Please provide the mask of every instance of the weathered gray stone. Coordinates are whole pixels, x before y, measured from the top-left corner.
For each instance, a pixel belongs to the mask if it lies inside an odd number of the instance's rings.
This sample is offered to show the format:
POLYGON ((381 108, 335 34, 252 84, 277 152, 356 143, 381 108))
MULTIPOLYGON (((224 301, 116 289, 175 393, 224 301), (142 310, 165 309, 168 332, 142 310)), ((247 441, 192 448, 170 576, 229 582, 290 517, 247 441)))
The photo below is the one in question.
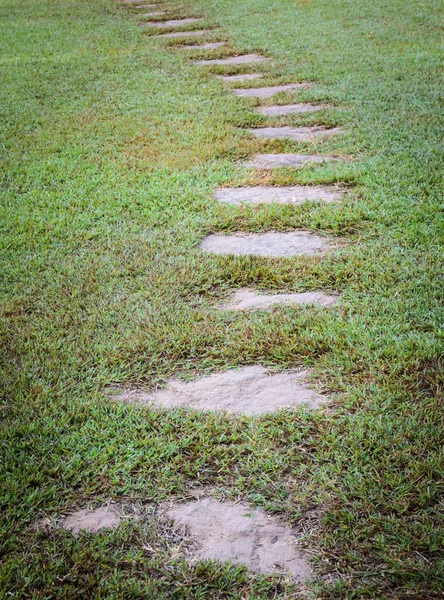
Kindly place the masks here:
POLYGON ((93 510, 83 509, 75 512, 66 518, 62 525, 64 529, 66 529, 74 533, 78 533, 82 530, 92 532, 96 532, 104 528, 113 529, 119 526, 120 522, 120 516, 114 507, 109 505, 105 505, 93 510))
POLYGON ((314 112, 322 110, 327 106, 306 104, 305 102, 296 104, 277 106, 261 107, 257 108, 257 112, 263 115, 270 116, 276 116, 309 112, 314 112))
POLYGON ((262 414, 278 410, 295 408, 302 405, 318 409, 327 399, 316 392, 305 383, 306 371, 297 373, 293 372, 274 373, 259 365, 255 365, 213 374, 188 382, 177 379, 168 380, 166 388, 152 392, 130 391, 109 394, 119 401, 141 403, 169 409, 183 407, 206 411, 225 411, 244 415, 262 414))
POLYGON ((324 127, 289 127, 286 126, 282 127, 267 127, 251 129, 249 131, 258 137, 270 139, 291 139, 303 141, 312 139, 316 137, 332 135, 340 132, 340 128, 325 129, 324 127))
POLYGON ((295 544, 297 539, 289 528, 281 524, 277 518, 270 516, 263 511, 242 503, 221 502, 211 498, 199 498, 199 499, 175 505, 164 505, 165 514, 189 532, 199 544, 199 549, 193 557, 191 562, 197 562, 204 559, 214 559, 222 562, 230 561, 236 564, 244 564, 254 571, 264 573, 277 573, 288 574, 301 583, 313 579, 313 572, 306 556, 295 544))
POLYGON ((201 242, 201 249, 208 252, 224 255, 253 255, 267 257, 290 257, 298 255, 311 255, 316 254, 328 247, 328 242, 323 238, 317 236, 309 232, 296 231, 292 232, 242 233, 232 235, 214 234, 208 236, 201 242))
POLYGON ((197 30, 193 31, 186 31, 174 32, 152 36, 152 38, 177 38, 198 37, 203 36, 212 33, 208 30, 197 30))
POLYGON ((211 43, 207 43, 200 45, 190 45, 182 46, 181 49, 190 50, 203 50, 216 49, 222 47, 226 45, 226 42, 209 42, 211 43))
POLYGON ((149 22, 143 23, 143 26, 156 28, 160 29, 167 28, 181 27, 181 26, 199 22, 203 20, 202 18, 185 18, 183 19, 173 19, 164 21, 154 22, 149 22))
POLYGON ((259 88, 241 89, 236 89, 232 90, 235 95, 242 97, 247 97, 268 98, 279 93, 299 89, 304 89, 312 86, 312 83, 294 83, 296 84, 291 84, 276 86, 259 88))
POLYGON ((144 5, 139 5, 134 8, 138 9, 152 9, 157 8, 157 4, 142 4, 144 5))
POLYGON ((145 17, 155 17, 164 15, 167 13, 164 11, 155 11, 153 12, 145 13, 142 15, 140 16, 145 17))
POLYGON ((246 167, 262 169, 270 169, 282 167, 300 167, 307 163, 319 163, 332 160, 334 158, 327 156, 299 155, 294 154, 259 154, 242 164, 246 167))
POLYGON ((197 65, 228 65, 237 64, 254 63, 261 62, 267 60, 267 58, 257 54, 251 54, 231 57, 222 59, 200 60, 192 61, 197 65))
POLYGON ((216 75, 216 78, 220 79, 226 82, 239 82, 249 80, 251 80, 264 77, 263 76, 263 75, 258 73, 255 73, 251 74, 229 75, 216 75))
POLYGON ((259 309, 266 310, 277 305, 303 305, 307 304, 325 307, 334 305, 337 302, 338 296, 329 295, 319 292, 292 293, 286 294, 264 294, 258 293, 253 289, 238 289, 229 302, 219 305, 217 309, 226 310, 248 310, 259 309))
POLYGON ((280 204, 300 204, 308 200, 317 200, 325 202, 330 202, 339 201, 342 197, 345 191, 340 188, 332 186, 296 186, 274 187, 256 186, 254 187, 226 188, 215 191, 215 198, 219 201, 234 205, 271 203, 274 202, 280 204))

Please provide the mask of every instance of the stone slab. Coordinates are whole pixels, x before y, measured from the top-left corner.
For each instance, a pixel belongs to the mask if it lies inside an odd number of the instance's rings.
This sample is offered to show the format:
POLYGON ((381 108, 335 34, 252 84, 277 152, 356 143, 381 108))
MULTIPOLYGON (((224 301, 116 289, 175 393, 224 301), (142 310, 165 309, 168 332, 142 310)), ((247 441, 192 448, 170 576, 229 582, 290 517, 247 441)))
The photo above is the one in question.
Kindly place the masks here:
POLYGON ((289 232, 245 233, 240 233, 232 235, 214 234, 208 236, 201 242, 201 249, 208 252, 223 255, 250 255, 266 257, 290 257, 298 255, 314 255, 329 247, 326 240, 308 232, 294 231, 289 232))
POLYGON ((197 65, 232 65, 261 62, 267 60, 267 58, 257 54, 252 53, 252 54, 236 56, 222 59, 202 60, 192 61, 197 65))
POLYGON ((226 42, 211 42, 200 45, 190 45, 182 46, 181 49, 190 50, 203 50, 216 49, 222 47, 226 45, 226 42))
POLYGON ((255 509, 247 504, 241 503, 221 502, 212 498, 202 498, 184 503, 165 506, 165 514, 174 521, 177 526, 186 529, 196 540, 200 547, 193 558, 192 563, 209 558, 223 562, 229 561, 233 563, 247 565, 251 570, 262 573, 278 573, 287 574, 302 583, 313 578, 313 572, 305 554, 295 544, 297 539, 289 528, 280 523, 278 519, 269 515, 260 509, 255 509))
POLYGON ((220 79, 226 82, 239 82, 243 81, 252 80, 263 77, 263 75, 259 73, 255 73, 251 74, 229 75, 216 75, 216 78, 220 79))
POLYGON ((145 17, 155 17, 164 15, 167 13, 164 11, 155 11, 153 12, 145 13, 142 15, 140 16, 145 17))
POLYGON ((282 167, 300 167, 307 163, 319 163, 332 160, 334 158, 327 156, 306 155, 288 154, 258 154, 242 164, 247 168, 270 169, 282 167))
POLYGON ((258 137, 270 139, 290 139, 302 141, 311 139, 316 137, 332 135, 339 133, 340 128, 335 128, 327 129, 323 127, 291 127, 285 126, 283 127, 268 127, 249 129, 249 131, 258 137))
POLYGON ((294 83, 296 84, 291 84, 259 88, 241 89, 236 89, 232 90, 235 95, 242 97, 247 97, 268 98, 273 96, 279 93, 299 89, 305 89, 313 85, 310 83, 294 83))
POLYGON ((291 294, 264 294, 258 293, 253 289, 243 288, 237 290, 229 302, 221 304, 217 308, 221 310, 248 310, 259 309, 266 310, 278 305, 306 305, 306 304, 324 307, 328 307, 333 305, 337 302, 338 296, 328 295, 321 292, 289 293, 291 294))
POLYGON ((167 28, 181 27, 181 26, 199 22, 203 20, 202 18, 186 18, 184 19, 173 19, 164 21, 154 22, 149 22, 143 23, 143 26, 156 28, 160 29, 167 28))
POLYGON ((224 412, 247 415, 262 414, 284 409, 293 409, 301 405, 318 408, 328 400, 305 384, 306 371, 296 372, 273 373, 260 365, 255 365, 213 374, 188 382, 177 379, 170 379, 165 388, 152 392, 129 391, 110 394, 116 399, 125 402, 141 403, 169 409, 180 408, 190 408, 203 411, 224 412))
POLYGON ((212 32, 208 30, 197 30, 193 31, 188 31, 174 32, 163 34, 152 36, 154 38, 179 38, 194 37, 198 37, 206 35, 212 32))
POLYGON ((345 190, 332 186, 287 186, 275 187, 256 186, 252 187, 226 188, 215 191, 215 197, 217 201, 234 205, 271 203, 274 202, 280 204, 300 204, 306 201, 315 201, 332 202, 341 200, 345 190))
POLYGON ((119 515, 113 506, 105 505, 93 510, 83 509, 73 513, 66 518, 62 525, 63 528, 70 531, 75 534, 83 530, 90 532, 96 532, 102 529, 113 529, 119 526, 121 520, 119 515))
POLYGON ((292 114, 296 114, 310 112, 314 112, 322 110, 326 108, 326 106, 317 105, 313 105, 305 103, 299 103, 295 104, 277 106, 261 107, 257 108, 257 112, 263 115, 268 116, 278 116, 292 114))
POLYGON ((134 8, 138 9, 152 9, 157 8, 157 4, 145 4, 143 5, 139 5, 134 8))

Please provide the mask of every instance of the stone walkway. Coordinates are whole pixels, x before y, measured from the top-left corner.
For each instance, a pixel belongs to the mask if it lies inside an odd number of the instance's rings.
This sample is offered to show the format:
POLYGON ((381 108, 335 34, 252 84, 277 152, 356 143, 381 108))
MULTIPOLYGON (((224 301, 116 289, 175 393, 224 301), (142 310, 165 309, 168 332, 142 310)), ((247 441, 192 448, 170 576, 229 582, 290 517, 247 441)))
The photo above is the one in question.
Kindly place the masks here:
MULTIPOLYGON (((199 548, 193 560, 209 558, 246 564, 253 570, 265 573, 274 572, 289 574, 299 581, 306 581, 316 576, 302 550, 297 548, 290 530, 274 518, 245 504, 221 502, 211 497, 203 497, 192 501, 164 506, 164 513, 180 527, 186 527, 198 542, 199 548)), ((108 389, 107 393, 114 401, 147 404, 154 409, 167 410, 182 408, 203 411, 222 411, 250 418, 278 410, 321 409, 329 400, 309 384, 309 373, 302 371, 275 372, 261 365, 249 365, 236 369, 214 373, 186 382, 178 378, 171 378, 162 389, 154 390, 126 389, 108 389)), ((252 256, 290 260, 293 256, 320 257, 333 249, 332 241, 311 231, 296 230, 285 232, 270 231, 259 233, 240 232, 233 234, 213 233, 201 241, 201 252, 233 256, 252 256)), ((287 186, 250 186, 215 190, 215 201, 236 207, 245 204, 302 204, 308 202, 328 203, 341 201, 346 188, 337 185, 291 185, 287 186)), ((268 310, 282 310, 282 306, 309 306, 308 310, 323 310, 336 305, 339 296, 318 290, 299 293, 259 293, 253 288, 233 290, 229 300, 216 306, 215 310, 233 311, 268 310)), ((175 18, 168 4, 164 11, 160 3, 143 4, 138 0, 122 0, 128 5, 144 12, 140 16, 157 20, 140 22, 147 31, 170 30, 149 38, 171 38, 204 37, 212 33, 209 29, 195 29, 204 23, 204 17, 175 18)), ((67 517, 62 526, 75 533, 83 529, 92 531, 119 526, 120 518, 117 507, 104 506, 94 510, 82 509, 67 517)), ((242 168, 255 169, 300 168, 306 165, 336 160, 334 156, 268 153, 254 155, 241 164, 242 168)), ((320 125, 299 127, 288 125, 275 126, 265 124, 247 131, 258 138, 304 141, 318 136, 335 135, 340 129, 328 129, 320 125)), ((240 98, 267 99, 279 94, 294 93, 315 86, 312 81, 251 88, 232 88, 231 93, 240 98)), ((226 66, 231 70, 239 66, 270 63, 271 58, 255 53, 237 54, 233 51, 231 56, 192 60, 196 68, 226 66)), ((252 107, 262 117, 285 116, 327 110, 329 106, 304 103, 252 107)), ((246 82, 261 79, 262 73, 233 73, 213 75, 223 83, 246 82)), ((177 45, 178 50, 214 51, 227 46, 226 41, 203 41, 202 45, 177 45)))

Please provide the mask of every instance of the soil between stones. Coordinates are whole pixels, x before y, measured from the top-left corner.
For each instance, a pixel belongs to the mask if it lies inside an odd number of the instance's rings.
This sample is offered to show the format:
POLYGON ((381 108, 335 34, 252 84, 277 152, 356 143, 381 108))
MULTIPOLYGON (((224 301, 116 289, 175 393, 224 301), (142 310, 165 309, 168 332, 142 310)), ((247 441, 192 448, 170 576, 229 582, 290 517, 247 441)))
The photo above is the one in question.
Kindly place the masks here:
POLYGON ((285 105, 281 105, 265 107, 260 107, 255 110, 261 114, 267 116, 281 116, 291 114, 310 112, 314 112, 322 110, 328 107, 324 106, 318 105, 313 105, 305 103, 296 103, 298 104, 285 105))
POLYGON ((308 155, 286 154, 258 154, 242 164, 247 168, 270 169, 282 167, 300 167, 306 163, 320 163, 326 161, 334 160, 333 157, 325 156, 308 155))
POLYGON ((293 304, 298 305, 310 304, 325 307, 334 305, 339 300, 337 296, 324 294, 323 292, 313 292, 282 294, 259 294, 253 289, 243 288, 236 291, 234 295, 229 302, 219 305, 217 309, 228 310, 238 310, 267 309, 277 305, 289 305, 293 304))
POLYGON ((284 126, 282 127, 268 127, 249 129, 250 132, 259 137, 270 139, 283 139, 306 140, 320 136, 333 135, 340 132, 340 128, 325 129, 324 127, 292 127, 284 126))
POLYGON ((313 85, 310 83, 294 83, 296 84, 291 84, 259 88, 241 89, 236 89, 232 90, 234 94, 240 97, 248 97, 267 98, 271 97, 276 94, 287 91, 298 89, 305 89, 313 85))
POLYGON ((319 200, 325 202, 340 201, 345 191, 334 186, 299 186, 284 186, 268 187, 260 186, 250 187, 228 188, 220 189, 215 192, 215 200, 233 205, 270 203, 274 202, 280 204, 298 204, 308 201, 319 200))
POLYGON ((291 409, 303 405, 313 408, 318 408, 326 402, 327 398, 319 394, 306 384, 307 371, 275 373, 260 365, 255 365, 213 374, 188 382, 177 379, 168 380, 167 387, 153 392, 108 390, 108 395, 115 400, 145 404, 171 409, 181 407, 207 411, 223 411, 250 416, 285 409, 291 409))
POLYGON ((201 249, 212 253, 226 255, 253 255, 267 257, 290 257, 298 255, 312 255, 328 249, 328 243, 325 238, 321 238, 309 232, 298 232, 239 233, 232 235, 216 234, 212 234, 206 237, 201 243, 201 249))
POLYGON ((231 57, 223 59, 199 60, 193 61, 194 64, 199 65, 228 65, 237 64, 254 63, 261 62, 267 60, 267 58, 257 54, 250 54, 244 55, 231 57))
POLYGON ((165 505, 165 514, 179 526, 186 528, 198 541, 200 548, 192 562, 197 562, 203 559, 212 559, 247 565, 251 570, 263 573, 283 573, 290 574, 301 583, 313 578, 313 572, 305 554, 295 547, 296 538, 288 527, 284 527, 277 519, 268 515, 263 511, 242 503, 220 502, 211 498, 206 498, 172 506, 165 505))

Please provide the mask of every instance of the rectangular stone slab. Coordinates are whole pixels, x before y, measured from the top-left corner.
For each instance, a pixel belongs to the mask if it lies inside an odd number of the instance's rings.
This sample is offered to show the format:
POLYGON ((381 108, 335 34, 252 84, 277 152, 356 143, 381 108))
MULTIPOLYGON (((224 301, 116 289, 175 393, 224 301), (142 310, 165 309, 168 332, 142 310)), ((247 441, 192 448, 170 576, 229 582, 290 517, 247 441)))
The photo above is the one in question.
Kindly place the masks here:
POLYGON ((164 11, 155 11, 153 12, 145 13, 142 15, 140 16, 145 17, 155 17, 164 15, 167 13, 164 11))
POLYGON ((178 38, 195 37, 199 37, 211 33, 209 30, 197 30, 193 31, 174 32, 152 36, 150 37, 154 38, 178 38))
POLYGON ((249 80, 251 80, 263 77, 263 75, 258 73, 255 73, 251 74, 229 75, 223 76, 225 75, 216 75, 216 78, 222 80, 226 82, 239 82, 249 80))
POLYGON ((249 129, 249 131, 258 137, 270 139, 283 139, 306 140, 319 136, 333 135, 339 132, 340 128, 325 129, 324 127, 292 127, 284 126, 282 127, 268 127, 249 129))
POLYGON ((333 305, 337 302, 338 296, 329 295, 319 292, 292 293, 288 294, 268 294, 258 293, 253 289, 244 288, 236 291, 234 295, 229 302, 221 304, 217 308, 220 310, 248 310, 259 309, 266 310, 278 305, 314 305, 324 307, 328 307, 333 305))
POLYGON ((209 42, 211 43, 207 43, 200 45, 189 45, 180 47, 181 49, 190 50, 201 50, 216 49, 222 47, 226 45, 226 42, 209 42))
POLYGON ((254 63, 261 62, 267 60, 267 58, 257 54, 250 54, 244 55, 231 57, 223 59, 202 60, 192 61, 197 65, 228 65, 237 64, 254 63))
POLYGON ((312 86, 312 83, 294 83, 296 84, 291 84, 276 86, 259 88, 241 89, 236 89, 232 90, 235 95, 242 97, 249 97, 268 98, 279 93, 299 89, 304 89, 312 86))
POLYGON ((256 109, 260 114, 268 116, 276 116, 302 113, 319 111, 327 108, 326 106, 314 105, 303 103, 294 104, 278 106, 260 107, 256 109))
POLYGON ((202 21, 202 18, 187 18, 183 19, 174 19, 165 21, 155 22, 148 22, 143 24, 143 26, 156 28, 160 29, 167 28, 179 27, 185 25, 202 21))
POLYGON ((259 154, 242 164, 247 168, 270 169, 284 167, 290 167, 297 168, 302 166, 307 163, 319 163, 332 160, 334 158, 327 156, 304 155, 290 154, 259 154))
POLYGON ((215 200, 233 205, 270 203, 274 202, 280 204, 300 204, 306 201, 313 201, 332 202, 341 200, 344 193, 342 189, 332 186, 299 186, 267 187, 263 186, 230 188, 219 189, 215 193, 215 200))
POLYGON ((155 4, 148 4, 144 5, 140 5, 135 7, 137 9, 152 9, 157 8, 157 5, 155 4))
POLYGON ((271 257, 291 257, 299 255, 314 255, 328 248, 328 243, 325 238, 321 238, 310 232, 292 231, 294 232, 240 233, 232 235, 214 234, 207 236, 201 243, 200 247, 204 251, 222 255, 237 255, 271 257))

